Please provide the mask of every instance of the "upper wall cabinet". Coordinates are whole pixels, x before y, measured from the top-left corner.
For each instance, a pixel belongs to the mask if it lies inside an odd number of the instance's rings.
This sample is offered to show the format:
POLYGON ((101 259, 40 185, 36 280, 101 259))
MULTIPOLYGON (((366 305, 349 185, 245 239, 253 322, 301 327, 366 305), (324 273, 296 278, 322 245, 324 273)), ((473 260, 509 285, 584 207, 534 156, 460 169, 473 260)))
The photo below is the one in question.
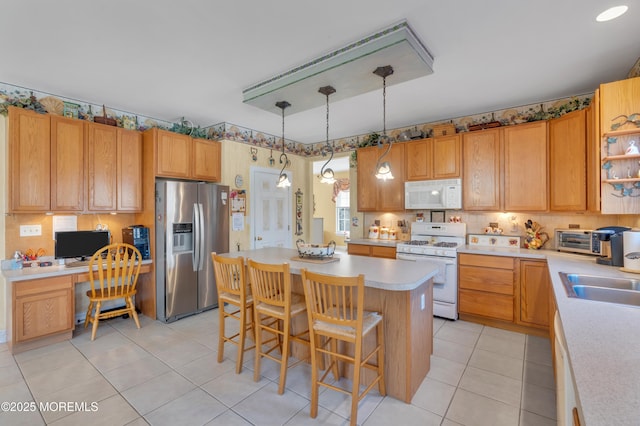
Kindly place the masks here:
POLYGON ((139 132, 95 123, 87 123, 87 145, 88 159, 87 163, 88 177, 88 211, 129 212, 142 211, 142 137, 139 132))
POLYGON ((504 211, 546 211, 548 207, 547 186, 547 121, 542 121, 522 124, 503 128, 504 154, 504 211))
POLYGON ((455 134, 450 136, 442 136, 412 141, 404 143, 405 149, 405 162, 406 180, 410 181, 421 180, 456 178, 460 177, 461 169, 461 135, 455 134))
POLYGON ((559 118, 549 120, 549 199, 551 211, 587 211, 587 131, 586 110, 579 110, 564 115, 559 118))
POLYGON ((463 137, 463 209, 475 211, 547 211, 547 121, 540 121, 494 129, 483 130, 465 133, 463 137))
POLYGON ((637 124, 640 119, 640 77, 600 85, 599 93, 600 97, 601 165, 601 213, 606 214, 638 214, 640 210, 640 155, 637 151, 640 147, 640 128, 637 124))
POLYGON ((484 210, 495 211, 502 209, 501 148, 502 131, 498 129, 488 129, 464 133, 462 141, 463 161, 463 209, 473 211, 480 211, 484 210))
POLYGON ((404 211, 404 151, 406 143, 393 144, 391 150, 383 160, 390 163, 394 179, 385 181, 375 178, 375 171, 378 160, 388 147, 370 147, 357 149, 357 211, 385 212, 404 211))
POLYGON ((154 145, 155 169, 155 175, 161 177, 201 180, 214 182, 221 181, 221 146, 220 142, 201 139, 194 139, 189 136, 156 129, 151 129, 144 133, 144 138, 154 145))
POLYGON ((9 172, 10 202, 9 210, 16 213, 57 211, 58 212, 81 212, 84 208, 85 175, 84 170, 84 122, 78 120, 38 113, 20 108, 9 107, 9 172))

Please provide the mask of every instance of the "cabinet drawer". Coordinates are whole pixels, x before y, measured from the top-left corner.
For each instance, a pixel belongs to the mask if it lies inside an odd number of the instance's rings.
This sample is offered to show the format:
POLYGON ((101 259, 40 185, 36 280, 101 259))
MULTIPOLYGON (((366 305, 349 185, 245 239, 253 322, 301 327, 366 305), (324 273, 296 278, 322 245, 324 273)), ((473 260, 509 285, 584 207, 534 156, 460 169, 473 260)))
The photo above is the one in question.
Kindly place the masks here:
POLYGON ((16 282, 14 285, 14 295, 16 298, 35 294, 44 293, 50 291, 72 289, 73 287, 73 279, 71 275, 64 276, 42 279, 31 280, 16 282))
POLYGON ((459 287, 463 289, 478 290, 507 295, 514 295, 514 270, 487 268, 461 265, 459 268, 459 287))
POLYGON ((459 255, 459 265, 467 265, 485 267, 490 268, 507 269, 514 270, 514 258, 510 257, 500 256, 480 255, 463 253, 459 255))
POLYGON ((513 321, 513 296, 495 294, 491 293, 487 293, 471 290, 459 289, 459 309, 460 313, 464 313, 471 314, 503 320, 509 321, 513 321))
POLYGON ((396 249, 397 248, 393 247, 371 246, 371 256, 375 257, 390 258, 395 259, 396 257, 396 249))

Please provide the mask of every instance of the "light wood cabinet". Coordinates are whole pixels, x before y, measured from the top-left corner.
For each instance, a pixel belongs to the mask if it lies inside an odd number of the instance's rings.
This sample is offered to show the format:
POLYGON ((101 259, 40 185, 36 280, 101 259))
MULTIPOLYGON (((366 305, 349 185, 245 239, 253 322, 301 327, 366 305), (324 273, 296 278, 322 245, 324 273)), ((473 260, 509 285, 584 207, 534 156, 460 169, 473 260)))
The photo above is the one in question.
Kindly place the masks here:
POLYGON ((484 130, 464 133, 462 139, 463 165, 462 181, 463 197, 463 210, 478 211, 499 211, 502 207, 501 151, 502 153, 501 138, 502 133, 500 129, 484 130))
POLYGON ((189 136, 156 129, 152 129, 144 133, 155 145, 154 153, 155 161, 155 175, 161 177, 201 180, 215 182, 221 180, 221 146, 220 142, 201 139, 194 139, 189 136))
POLYGON ((439 179, 456 178, 460 177, 461 169, 461 135, 455 134, 448 136, 441 136, 433 138, 433 179, 439 179))
POLYGON ((554 211, 587 211, 587 111, 583 109, 565 114, 559 118, 549 120, 549 210, 554 211))
POLYGON ((12 343, 21 343, 34 339, 72 331, 74 327, 74 314, 73 280, 71 275, 51 278, 22 281, 13 283, 13 324, 12 343))
POLYGON ((406 180, 410 181, 419 180, 425 180, 432 179, 433 175, 433 140, 429 138, 405 142, 405 160, 406 180))
POLYGON ((370 147, 358 149, 357 154, 358 169, 357 174, 357 211, 380 211, 391 212, 404 210, 404 144, 394 144, 384 160, 390 163, 394 179, 385 181, 375 178, 375 170, 378 159, 387 147, 370 147))
POLYGON ((461 135, 456 134, 449 136, 443 136, 412 141, 404 143, 405 149, 405 160, 406 180, 410 181, 417 180, 456 178, 460 177, 461 171, 461 135))
POLYGON ((117 127, 91 123, 87 125, 88 183, 88 204, 87 209, 90 211, 116 211, 117 207, 117 127))
POLYGON ((126 212, 142 211, 142 137, 139 132, 93 123, 87 123, 88 178, 89 198, 87 209, 91 211, 126 212))
POLYGON ((601 84, 599 91, 600 101, 600 124, 601 162, 600 166, 601 176, 601 213, 606 214, 636 214, 640 209, 640 188, 640 171, 638 165, 640 155, 630 155, 625 152, 632 140, 636 147, 640 147, 640 129, 633 123, 625 122, 627 117, 640 112, 640 77, 601 84))
POLYGON ((460 253, 458 261, 459 293, 459 313, 512 322, 514 318, 514 259, 509 257, 490 256, 460 253))
POLYGON ((544 211, 548 210, 547 183, 547 121, 537 121, 503 128, 504 154, 504 211, 544 211))
POLYGON ((85 123, 79 120, 52 115, 50 116, 51 130, 50 142, 51 150, 51 211, 83 212, 84 208, 85 195, 85 123))
POLYGON ((519 305, 517 323, 524 325, 536 327, 542 327, 546 329, 549 325, 550 306, 549 301, 550 277, 546 261, 525 260, 521 259, 519 262, 520 266, 520 290, 519 305))
POLYGON ((550 287, 550 279, 546 261, 502 256, 481 255, 465 253, 460 253, 458 258, 459 296, 459 311, 461 319, 469 320, 502 328, 546 336, 549 325, 550 309, 549 295, 550 287))
POLYGON ((50 190, 51 172, 50 116, 15 107, 9 107, 9 172, 10 204, 9 208, 11 212, 45 212, 51 210, 51 194, 50 190))
POLYGON ((396 259, 396 250, 395 246, 389 246, 391 247, 383 246, 360 244, 356 244, 348 243, 348 254, 353 255, 358 255, 375 257, 396 259))
POLYGON ((221 181, 221 142, 213 141, 202 139, 193 139, 193 164, 191 177, 198 180, 214 181, 215 182, 221 181))
POLYGON ((143 207, 143 179, 142 175, 143 155, 143 147, 142 134, 137 131, 118 128, 117 136, 117 211, 122 212, 135 212, 142 211, 143 207))

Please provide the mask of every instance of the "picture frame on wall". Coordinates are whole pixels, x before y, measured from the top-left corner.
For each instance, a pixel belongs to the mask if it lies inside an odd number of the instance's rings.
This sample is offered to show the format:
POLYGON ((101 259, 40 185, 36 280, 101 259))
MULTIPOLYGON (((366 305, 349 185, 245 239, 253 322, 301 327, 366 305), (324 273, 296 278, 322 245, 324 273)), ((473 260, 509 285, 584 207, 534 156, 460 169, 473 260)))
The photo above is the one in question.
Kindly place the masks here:
POLYGON ((443 223, 445 220, 445 211, 438 211, 434 210, 430 212, 430 221, 433 223, 443 223))

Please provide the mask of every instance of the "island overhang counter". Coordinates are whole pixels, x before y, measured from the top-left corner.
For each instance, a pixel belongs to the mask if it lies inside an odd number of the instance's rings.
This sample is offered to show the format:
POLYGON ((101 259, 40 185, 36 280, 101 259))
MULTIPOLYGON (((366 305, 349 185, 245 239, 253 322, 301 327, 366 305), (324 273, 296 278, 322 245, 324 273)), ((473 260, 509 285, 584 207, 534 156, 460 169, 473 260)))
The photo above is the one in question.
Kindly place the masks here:
MULTIPOLYGON (((409 403, 428 372, 433 346, 433 296, 432 280, 438 270, 438 265, 428 262, 416 262, 349 255, 345 253, 336 254, 337 260, 324 263, 299 259, 297 250, 281 248, 265 248, 222 254, 220 256, 249 258, 262 263, 289 263, 293 284, 293 292, 302 293, 300 270, 304 269, 333 276, 355 276, 363 273, 365 280, 365 309, 380 312, 384 317, 385 351, 385 377, 387 394, 397 399, 409 403)), ((363 371, 365 383, 368 379, 367 371, 363 371)))

